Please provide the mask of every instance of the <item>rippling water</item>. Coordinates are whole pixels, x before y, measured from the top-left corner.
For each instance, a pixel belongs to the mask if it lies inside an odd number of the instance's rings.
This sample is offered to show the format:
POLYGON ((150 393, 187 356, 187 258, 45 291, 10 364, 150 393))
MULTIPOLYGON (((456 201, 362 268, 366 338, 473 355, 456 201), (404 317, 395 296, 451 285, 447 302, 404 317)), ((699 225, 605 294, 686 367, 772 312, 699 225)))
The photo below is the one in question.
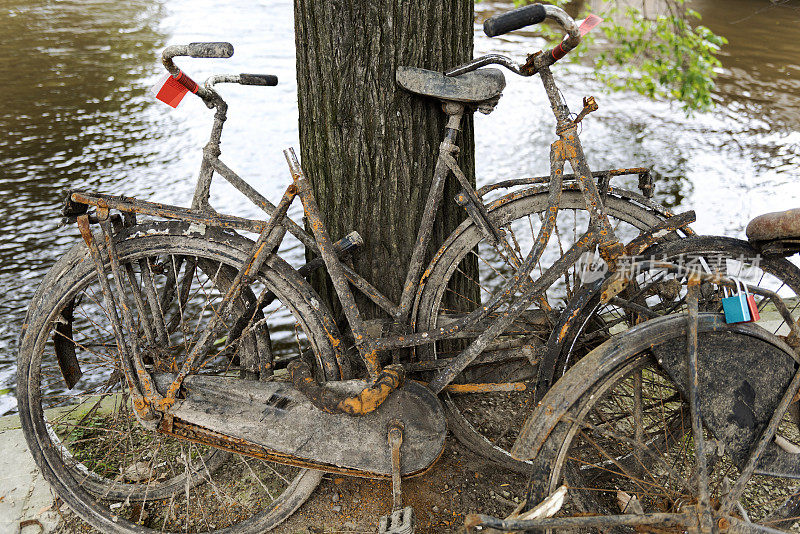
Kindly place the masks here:
MULTIPOLYGON (((275 202, 290 179, 281 154, 282 147, 298 144, 292 5, 291 0, 230 1, 223 4, 206 0, 132 0, 36 1, 6 0, 0 8, 0 77, 5 100, 0 112, 0 293, 0 391, 13 387, 17 336, 28 299, 46 270, 78 238, 73 226, 58 228, 58 212, 66 190, 81 187, 188 205, 211 117, 202 103, 189 97, 174 111, 153 100, 147 90, 161 73, 157 55, 166 44, 210 40, 233 41, 237 53, 229 60, 188 59, 181 64, 198 80, 214 73, 265 72, 279 75, 279 87, 223 87, 231 107, 223 141, 223 159, 275 202)), ((748 219, 759 213, 800 205, 800 186, 795 178, 800 162, 800 41, 800 3, 792 1, 777 7, 767 0, 692 0, 707 25, 731 41, 723 52, 716 111, 686 118, 678 107, 625 93, 606 94, 583 65, 569 64, 554 69, 566 99, 575 111, 584 95, 595 94, 601 108, 584 122, 582 139, 592 166, 649 165, 658 172, 657 199, 678 209, 697 209, 699 232, 741 236, 748 219)), ((479 183, 515 176, 547 173, 548 144, 553 140, 553 120, 538 81, 509 76, 505 95, 493 115, 475 118, 479 183)), ((521 33, 491 40, 476 32, 476 54, 503 52, 520 59, 543 44, 534 34, 521 33)), ((257 209, 224 187, 216 192, 215 206, 221 211, 256 217, 257 209)), ((477 21, 510 4, 483 1, 476 6, 477 21)), ((15 408, 13 393, 0 394, 0 415, 15 408)), ((285 253, 299 261, 301 250, 290 246, 285 253)))

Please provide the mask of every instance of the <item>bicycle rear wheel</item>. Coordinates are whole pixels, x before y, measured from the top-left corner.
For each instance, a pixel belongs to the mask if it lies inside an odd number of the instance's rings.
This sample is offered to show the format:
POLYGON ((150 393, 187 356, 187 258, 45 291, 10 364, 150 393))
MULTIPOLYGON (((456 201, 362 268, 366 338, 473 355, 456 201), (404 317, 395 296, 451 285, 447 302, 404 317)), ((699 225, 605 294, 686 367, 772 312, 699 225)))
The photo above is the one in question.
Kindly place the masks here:
MULTIPOLYGON (((110 322, 111 312, 104 302, 97 273, 84 245, 75 247, 55 265, 32 301, 18 359, 18 393, 22 427, 35 460, 57 493, 81 517, 103 532, 201 532, 212 531, 263 532, 282 522, 306 500, 321 479, 321 472, 284 466, 169 436, 143 427, 135 417, 110 322)), ((208 323, 247 254, 247 241, 234 235, 210 231, 204 236, 192 235, 183 223, 136 227, 118 238, 117 249, 125 279, 128 302, 144 304, 133 308, 136 335, 127 342, 137 344, 150 373, 169 373, 180 367, 188 351, 208 323)), ((315 368, 319 371, 335 365, 332 348, 323 328, 323 311, 307 302, 310 289, 279 258, 272 258, 236 303, 224 333, 215 343, 198 373, 244 379, 279 380, 271 371, 281 362, 316 354, 315 368), (259 311, 251 305, 262 288, 269 288, 277 298, 259 311)))
MULTIPOLYGON (((539 356, 554 324, 558 312, 546 313, 536 306, 526 311, 469 367, 455 381, 461 383, 512 383, 517 390, 461 394, 443 393, 451 430, 462 443, 485 458, 516 471, 526 471, 527 465, 512 458, 509 451, 529 411, 530 389, 535 386, 539 356)), ((431 330, 477 308, 493 297, 516 271, 512 261, 485 240, 477 227, 467 220, 452 234, 435 258, 426 283, 422 288, 416 305, 416 331, 431 330), (477 301, 466 296, 476 292, 481 296, 477 301), (478 264, 477 275, 469 266, 470 262, 478 264)), ((549 207, 546 189, 533 189, 510 195, 490 205, 490 215, 515 249, 519 261, 525 258, 533 245, 549 207)), ((567 184, 563 193, 555 228, 540 262, 531 274, 532 280, 542 274, 576 242, 588 226, 589 219, 582 194, 574 184, 567 184)), ((634 200, 629 193, 615 189, 605 200, 605 209, 619 239, 625 243, 664 219, 663 214, 634 200)), ((559 279, 546 292, 549 305, 555 308, 563 306, 581 286, 580 274, 574 264, 559 275, 559 279)), ((419 359, 429 362, 455 357, 480 331, 455 341, 449 340, 416 348, 419 359)), ((496 311, 501 314, 507 305, 496 311)))

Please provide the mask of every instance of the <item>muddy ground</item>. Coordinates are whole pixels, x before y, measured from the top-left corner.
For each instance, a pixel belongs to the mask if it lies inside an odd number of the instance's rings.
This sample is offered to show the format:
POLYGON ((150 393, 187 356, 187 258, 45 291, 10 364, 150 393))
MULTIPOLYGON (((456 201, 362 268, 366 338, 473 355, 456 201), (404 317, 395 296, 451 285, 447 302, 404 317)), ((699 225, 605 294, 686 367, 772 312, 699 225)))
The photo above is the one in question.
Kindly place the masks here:
MULTIPOLYGON (((413 506, 417 521, 417 534, 462 532, 465 514, 476 512, 505 517, 512 512, 524 495, 525 477, 497 467, 470 452, 448 435, 447 444, 440 460, 424 475, 402 481, 404 504, 413 506)), ((337 475, 326 475, 312 496, 294 515, 272 532, 279 534, 376 533, 379 516, 391 512, 391 486, 388 481, 363 479, 337 475)), ((58 534, 81 532, 97 532, 70 513, 66 507, 61 506, 63 522, 58 534)))
MULTIPOLYGON (((504 518, 513 511, 522 495, 526 478, 498 468, 474 455, 453 439, 449 439, 442 457, 427 474, 402 482, 404 503, 414 507, 417 520, 417 533, 445 533, 463 531, 463 517, 470 512, 480 512, 504 518)), ((360 479, 332 475, 326 477, 306 504, 274 532, 281 534, 310 533, 323 534, 344 532, 373 533, 377 531, 378 517, 391 511, 391 486, 389 482, 360 479)))

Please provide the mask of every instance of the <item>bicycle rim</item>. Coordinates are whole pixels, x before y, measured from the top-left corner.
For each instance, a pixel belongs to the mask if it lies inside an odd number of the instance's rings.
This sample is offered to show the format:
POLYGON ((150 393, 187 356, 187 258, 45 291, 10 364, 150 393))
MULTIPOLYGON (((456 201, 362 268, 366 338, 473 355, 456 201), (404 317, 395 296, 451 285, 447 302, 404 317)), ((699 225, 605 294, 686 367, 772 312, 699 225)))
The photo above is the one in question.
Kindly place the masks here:
MULTIPOLYGON (((306 500, 321 478, 322 473, 283 466, 179 439, 144 428, 135 418, 121 368, 109 318, 98 280, 84 247, 76 247, 56 270, 62 273, 51 282, 32 312, 19 356, 20 413, 28 444, 44 474, 59 494, 81 517, 103 531, 139 532, 145 530, 192 532, 221 531, 262 532, 278 524, 306 500), (58 358, 68 358, 71 350, 82 375, 71 389, 67 385, 58 358), (56 341, 63 346, 56 354, 56 341)), ((136 339, 150 372, 174 372, 183 362, 188 350, 209 322, 246 253, 222 242, 178 235, 147 235, 119 242, 118 250, 129 291, 137 283, 143 295, 152 288, 155 307, 134 308, 136 339)), ((314 311, 294 284, 268 267, 239 300, 223 334, 216 340, 199 373, 245 379, 256 378, 266 350, 271 364, 327 351, 317 343, 323 330, 314 311), (253 311, 248 305, 263 287, 272 290, 278 297, 261 311, 253 311), (252 315, 235 343, 229 339, 245 310, 252 315)), ((266 372, 262 379, 280 380, 266 372)))
MULTIPOLYGON (((660 270, 639 272, 629 288, 614 301, 607 304, 600 304, 599 294, 587 302, 573 328, 563 336, 561 344, 562 351, 556 366, 554 380, 561 376, 584 355, 608 339, 623 332, 647 318, 685 311, 687 274, 667 275, 660 270), (629 303, 646 307, 653 314, 646 316, 635 313, 629 303)), ((643 253, 641 259, 675 262, 689 269, 709 270, 724 276, 737 277, 751 285, 777 292, 784 300, 795 320, 800 314, 800 269, 785 258, 772 256, 762 257, 748 242, 732 238, 712 236, 697 236, 655 245, 643 253)), ((788 327, 773 305, 766 298, 756 295, 755 300, 762 316, 758 324, 777 335, 788 334, 788 327)), ((704 283, 701 293, 700 311, 721 312, 724 292, 719 288, 704 283)))
MULTIPOLYGON (((476 361, 485 356, 491 363, 473 365, 457 378, 456 383, 513 383, 518 390, 464 395, 444 394, 451 428, 460 441, 482 456, 516 471, 526 471, 527 465, 512 458, 508 453, 529 410, 530 388, 534 387, 540 350, 548 338, 557 312, 545 314, 536 306, 521 315, 476 361)), ((492 298, 514 272, 511 262, 483 239, 475 226, 465 226, 457 236, 449 240, 446 250, 442 253, 420 298, 417 331, 439 326, 450 317, 471 311, 492 298), (479 289, 480 302, 466 298, 458 288, 465 280, 479 289), (463 266, 477 262, 479 272, 477 277, 463 266)), ((548 205, 546 193, 538 192, 501 205, 491 213, 516 251, 519 260, 524 259, 538 235, 548 205)), ((578 190, 564 190, 555 227, 541 260, 530 276, 534 280, 543 273, 577 241, 589 225, 583 197, 578 190)), ((605 208, 619 239, 629 241, 661 220, 658 214, 625 198, 608 196, 605 208)), ((580 288, 581 278, 576 266, 570 266, 547 291, 548 303, 556 310, 580 288)), ((423 359, 443 359, 455 356, 468 344, 468 338, 457 342, 447 341, 417 349, 423 359)))
MULTIPOLYGON (((542 447, 530 483, 530 501, 533 505, 562 485, 567 485, 567 498, 559 516, 611 515, 647 513, 690 513, 698 501, 695 473, 695 449, 688 404, 683 390, 658 363, 646 343, 655 336, 680 348, 685 347, 685 316, 681 314, 654 320, 649 336, 643 329, 639 341, 616 346, 623 356, 607 356, 621 361, 616 368, 587 388, 560 421, 542 447)), ((746 482, 743 493, 727 517, 713 517, 720 526, 740 521, 770 528, 788 531, 800 518, 797 480, 778 476, 753 475, 746 482)), ((722 438, 710 431, 703 415, 711 505, 716 508, 738 480, 742 460, 734 457, 722 438)), ((783 446, 795 451, 800 441, 797 420, 790 411, 784 415, 777 434, 783 446)), ((700 332, 702 376, 702 346, 717 337, 730 344, 732 356, 739 353, 736 339, 749 343, 770 343, 740 332, 741 338, 724 338, 725 332, 700 332)), ((611 529, 616 532, 684 532, 686 527, 660 526, 656 528, 619 526, 611 529)), ((580 363, 568 373, 570 384, 587 374, 580 363)), ((604 348, 600 348, 588 358, 594 366, 604 348)), ((793 372, 794 365, 788 364, 788 378, 793 372)), ((731 389, 730 398, 738 394, 731 389)))

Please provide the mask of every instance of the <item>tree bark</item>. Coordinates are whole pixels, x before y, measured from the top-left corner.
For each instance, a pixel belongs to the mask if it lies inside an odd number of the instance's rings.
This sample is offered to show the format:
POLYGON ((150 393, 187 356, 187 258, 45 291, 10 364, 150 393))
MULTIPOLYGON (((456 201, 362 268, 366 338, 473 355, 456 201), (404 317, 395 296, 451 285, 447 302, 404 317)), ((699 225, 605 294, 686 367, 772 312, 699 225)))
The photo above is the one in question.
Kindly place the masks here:
MULTIPOLYGON (((444 130, 445 118, 438 101, 404 92, 395 82, 395 68, 404 65, 442 71, 471 59, 473 42, 473 0, 295 0, 295 18, 301 159, 328 229, 334 241, 356 229, 366 243, 353 257, 354 268, 397 304, 399 300, 444 130)), ((458 190, 455 178, 449 176, 428 257, 465 216, 452 200, 458 190)), ((474 152, 471 116, 465 116, 460 141, 459 163, 468 177, 474 181, 474 152)), ((312 281, 324 300, 335 301, 330 283, 320 277, 312 281)), ((361 311, 368 317, 377 315, 377 309, 358 296, 361 311)))

